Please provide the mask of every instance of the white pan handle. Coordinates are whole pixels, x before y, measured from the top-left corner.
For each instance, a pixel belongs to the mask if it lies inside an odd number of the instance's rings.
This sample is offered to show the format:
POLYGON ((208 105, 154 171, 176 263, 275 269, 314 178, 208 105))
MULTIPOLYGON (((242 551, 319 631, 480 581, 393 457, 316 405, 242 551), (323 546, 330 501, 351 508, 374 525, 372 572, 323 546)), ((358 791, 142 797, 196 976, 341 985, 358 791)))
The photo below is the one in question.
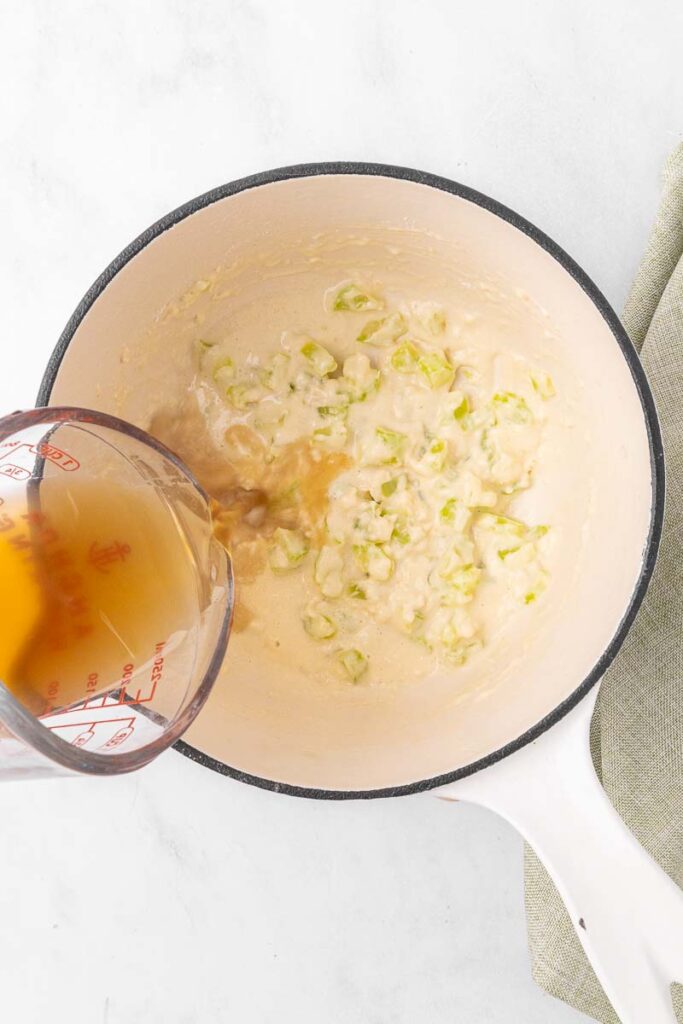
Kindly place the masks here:
POLYGON ((670 983, 683 980, 683 892, 642 848, 614 809, 595 774, 589 750, 589 729, 598 687, 562 720, 531 744, 494 765, 435 792, 439 797, 476 803, 497 812, 515 826, 535 850, 553 880, 567 908, 586 953, 606 993, 623 1024, 677 1024, 670 995, 670 983))

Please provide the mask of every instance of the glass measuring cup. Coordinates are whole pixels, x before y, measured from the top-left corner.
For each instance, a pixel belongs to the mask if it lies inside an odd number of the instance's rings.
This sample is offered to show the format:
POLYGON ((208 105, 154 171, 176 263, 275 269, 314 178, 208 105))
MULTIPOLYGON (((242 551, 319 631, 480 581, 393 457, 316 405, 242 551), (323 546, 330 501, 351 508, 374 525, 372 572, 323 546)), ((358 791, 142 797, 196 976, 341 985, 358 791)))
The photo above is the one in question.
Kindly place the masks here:
POLYGON ((188 728, 208 696, 225 654, 233 606, 233 581, 229 557, 213 535, 207 496, 181 462, 165 447, 139 429, 107 414, 74 408, 39 408, 0 419, 0 779, 78 772, 102 776, 130 771, 149 763, 188 728))

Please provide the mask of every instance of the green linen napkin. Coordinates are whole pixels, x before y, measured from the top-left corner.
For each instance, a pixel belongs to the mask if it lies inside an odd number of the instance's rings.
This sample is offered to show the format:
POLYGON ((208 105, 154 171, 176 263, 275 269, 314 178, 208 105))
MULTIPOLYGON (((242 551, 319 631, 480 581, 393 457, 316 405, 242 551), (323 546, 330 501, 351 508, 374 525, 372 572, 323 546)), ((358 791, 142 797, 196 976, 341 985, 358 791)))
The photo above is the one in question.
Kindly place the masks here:
MULTIPOLYGON (((683 148, 681 144, 666 163, 661 205, 649 243, 623 314, 623 323, 639 353, 656 400, 664 438, 667 478, 664 530, 657 566, 643 605, 621 651, 602 683, 591 736, 594 761, 609 798, 641 843, 679 885, 683 887, 683 148)), ((553 883, 530 849, 525 850, 526 911, 533 977, 542 988, 604 1024, 620 1024, 589 964, 553 883)), ((683 1024, 683 986, 674 985, 673 996, 678 1019, 683 1024)))

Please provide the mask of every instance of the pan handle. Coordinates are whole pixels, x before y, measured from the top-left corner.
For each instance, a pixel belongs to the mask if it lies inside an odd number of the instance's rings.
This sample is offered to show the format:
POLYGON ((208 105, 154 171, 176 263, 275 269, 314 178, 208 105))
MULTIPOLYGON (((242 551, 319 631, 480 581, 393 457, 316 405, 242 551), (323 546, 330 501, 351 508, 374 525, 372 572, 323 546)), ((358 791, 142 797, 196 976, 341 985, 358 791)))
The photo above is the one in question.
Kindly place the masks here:
POLYGON ((501 761, 434 793, 446 799, 471 802, 490 808, 512 823, 532 846, 557 886, 587 955, 622 1024, 677 1024, 670 993, 671 982, 683 980, 683 892, 642 848, 613 807, 594 770, 589 747, 589 730, 598 688, 594 690, 552 728, 530 744, 501 761))

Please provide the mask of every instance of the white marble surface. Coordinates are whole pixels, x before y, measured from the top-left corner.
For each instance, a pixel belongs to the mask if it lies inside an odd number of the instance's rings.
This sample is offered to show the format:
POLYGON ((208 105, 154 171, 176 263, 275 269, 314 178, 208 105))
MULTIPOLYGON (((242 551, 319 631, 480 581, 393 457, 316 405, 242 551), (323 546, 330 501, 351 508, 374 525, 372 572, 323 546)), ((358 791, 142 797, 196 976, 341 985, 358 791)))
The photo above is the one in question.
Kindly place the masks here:
MULTIPOLYGON (((402 163, 442 173, 489 192, 537 222, 573 254, 619 308, 638 261, 654 210, 661 162, 681 136, 683 10, 677 0, 643 3, 537 0, 467 3, 450 0, 327 0, 99 1, 9 0, 0 7, 0 128, 2 351, 0 410, 32 405, 46 356, 79 297, 112 256, 158 215, 213 185, 265 167, 309 160, 343 158, 402 163)), ((219 777, 170 752, 140 775, 100 783, 86 780, 17 784, 0 787, 0 1007, 3 1020, 31 1024, 48 1020, 73 1024, 268 1024, 275 1021, 295 1024, 565 1024, 587 1020, 538 991, 531 982, 525 946, 520 840, 505 824, 475 808, 445 806, 429 796, 383 802, 324 804, 273 796, 219 777)))

